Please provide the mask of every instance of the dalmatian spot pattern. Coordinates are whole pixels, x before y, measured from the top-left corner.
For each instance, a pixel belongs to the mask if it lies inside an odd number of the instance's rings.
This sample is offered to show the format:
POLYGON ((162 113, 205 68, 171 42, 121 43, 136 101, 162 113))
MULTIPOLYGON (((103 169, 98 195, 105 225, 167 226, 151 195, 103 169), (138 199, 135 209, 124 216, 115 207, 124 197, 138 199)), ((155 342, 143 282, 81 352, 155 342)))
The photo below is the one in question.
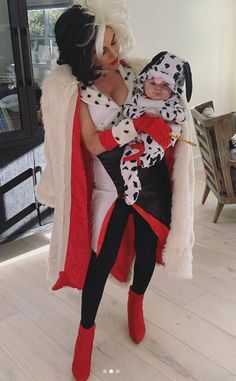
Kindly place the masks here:
MULTIPOLYGON (((168 52, 157 61, 150 69, 169 75, 174 79, 175 83, 172 89, 173 96, 158 107, 157 102, 155 104, 156 109, 153 113, 154 105, 152 105, 151 112, 147 102, 145 105, 143 94, 144 83, 148 78, 148 71, 138 76, 135 82, 135 88, 133 92, 133 97, 131 101, 123 107, 123 113, 126 118, 134 119, 142 116, 145 112, 149 112, 155 115, 160 115, 166 121, 172 123, 171 127, 173 134, 179 136, 181 133, 181 127, 178 125, 182 123, 186 120, 186 112, 184 108, 180 106, 179 102, 180 96, 183 92, 184 76, 184 65, 186 61, 168 52)), ((133 166, 131 162, 124 162, 121 159, 121 173, 126 185, 125 198, 127 203, 131 204, 135 202, 141 189, 137 168, 133 166), (133 183, 138 184, 138 190, 136 191, 133 183), (129 172, 128 178, 127 176, 127 172, 129 172), (126 171, 124 174, 124 168, 126 171)), ((158 161, 162 160, 164 153, 164 149, 149 136, 143 133, 141 135, 141 139, 144 143, 145 150, 140 159, 141 167, 147 168, 153 165, 158 161)), ((138 151, 127 146, 127 147, 122 158, 128 156, 138 151)), ((175 145, 176 139, 172 137, 171 140, 171 145, 175 145)))
MULTIPOLYGON (((142 188, 138 174, 138 165, 136 160, 125 161, 121 160, 120 167, 125 186, 125 192, 124 194, 125 198, 125 202, 129 205, 134 204, 137 200, 139 196, 140 192, 142 188)), ((144 146, 145 150, 140 159, 140 163, 142 168, 148 168, 154 165, 159 161, 161 161, 164 155, 164 151, 161 145, 160 145, 148 135, 146 133, 142 133, 139 139, 144 142, 144 146)), ((128 145, 125 149, 123 157, 127 157, 137 153, 138 149, 132 148, 128 145)), ((137 139, 130 143, 137 143, 137 139)))

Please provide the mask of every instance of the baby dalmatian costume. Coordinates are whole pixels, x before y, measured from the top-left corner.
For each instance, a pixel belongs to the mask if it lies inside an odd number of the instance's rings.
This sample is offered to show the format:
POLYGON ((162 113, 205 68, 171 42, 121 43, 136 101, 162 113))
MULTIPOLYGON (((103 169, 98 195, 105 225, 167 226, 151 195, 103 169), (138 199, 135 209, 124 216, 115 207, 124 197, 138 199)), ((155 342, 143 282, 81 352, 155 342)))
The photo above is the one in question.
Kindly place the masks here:
MULTIPOLYGON (((186 111, 181 105, 181 97, 184 81, 186 81, 186 86, 187 100, 189 101, 192 88, 191 73, 189 65, 186 61, 169 52, 163 52, 155 56, 152 60, 142 71, 135 81, 134 95, 130 102, 124 105, 123 114, 126 118, 133 119, 137 118, 147 113, 162 117, 165 121, 170 123, 172 133, 177 136, 181 136, 181 124, 186 120, 186 111), (166 100, 154 100, 144 96, 144 83, 151 78, 156 78, 166 83, 172 92, 171 96, 166 100)), ((141 188, 141 184, 138 173, 138 167, 147 168, 153 165, 158 161, 162 160, 166 148, 159 144, 155 140, 145 133, 141 133, 138 137, 125 148, 120 164, 121 172, 125 186, 125 200, 127 204, 131 205, 135 203, 139 195, 141 188)), ((173 147, 176 142, 176 138, 171 138, 171 144, 173 147)))

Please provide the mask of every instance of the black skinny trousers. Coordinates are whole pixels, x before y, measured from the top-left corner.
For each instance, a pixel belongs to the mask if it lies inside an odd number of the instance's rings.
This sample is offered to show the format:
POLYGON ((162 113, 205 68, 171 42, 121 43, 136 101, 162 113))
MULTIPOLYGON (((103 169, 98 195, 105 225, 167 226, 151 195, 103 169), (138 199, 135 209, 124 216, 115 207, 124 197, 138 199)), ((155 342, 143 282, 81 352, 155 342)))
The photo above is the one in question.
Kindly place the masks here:
POLYGON ((90 328, 94 323, 99 305, 102 297, 106 281, 117 257, 120 245, 127 222, 130 213, 134 214, 135 236, 135 247, 136 255, 135 260, 133 282, 130 289, 139 294, 144 294, 150 281, 155 267, 156 259, 156 252, 158 239, 146 221, 131 207, 127 205, 123 199, 118 198, 111 216, 107 229, 105 237, 100 253, 97 257, 95 253, 92 254, 82 295, 82 302, 81 323, 84 328, 90 328))

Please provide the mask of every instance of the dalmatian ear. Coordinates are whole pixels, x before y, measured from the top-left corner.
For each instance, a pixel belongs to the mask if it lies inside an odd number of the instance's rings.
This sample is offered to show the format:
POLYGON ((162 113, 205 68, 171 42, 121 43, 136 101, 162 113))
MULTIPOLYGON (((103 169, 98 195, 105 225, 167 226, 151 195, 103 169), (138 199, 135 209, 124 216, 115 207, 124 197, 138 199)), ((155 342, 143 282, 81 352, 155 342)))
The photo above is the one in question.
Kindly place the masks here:
POLYGON ((148 63, 140 73, 139 75, 140 75, 149 70, 153 65, 158 63, 160 59, 164 57, 166 55, 167 51, 164 51, 157 54, 157 55, 152 58, 151 62, 148 63))
POLYGON ((191 98, 192 92, 192 75, 190 66, 188 62, 185 62, 184 65, 184 70, 185 80, 186 92, 186 96, 187 102, 189 102, 191 98))

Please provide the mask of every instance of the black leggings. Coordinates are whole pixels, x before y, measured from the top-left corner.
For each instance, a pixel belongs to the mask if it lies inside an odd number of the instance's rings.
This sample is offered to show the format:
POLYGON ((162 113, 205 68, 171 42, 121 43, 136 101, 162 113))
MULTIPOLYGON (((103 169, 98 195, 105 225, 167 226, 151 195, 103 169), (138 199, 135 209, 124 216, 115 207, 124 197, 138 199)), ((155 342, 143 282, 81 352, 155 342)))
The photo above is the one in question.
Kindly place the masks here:
POLYGON ((131 289, 138 294, 144 294, 150 281, 155 267, 156 259, 156 252, 158 239, 146 221, 131 207, 126 204, 124 200, 119 198, 117 200, 108 225, 104 241, 100 253, 97 257, 95 253, 92 254, 82 295, 82 304, 81 323, 84 328, 90 328, 94 323, 99 305, 102 297, 106 281, 117 257, 120 245, 127 222, 130 213, 134 214, 135 236, 135 247, 136 255, 134 267, 134 275, 131 289))

